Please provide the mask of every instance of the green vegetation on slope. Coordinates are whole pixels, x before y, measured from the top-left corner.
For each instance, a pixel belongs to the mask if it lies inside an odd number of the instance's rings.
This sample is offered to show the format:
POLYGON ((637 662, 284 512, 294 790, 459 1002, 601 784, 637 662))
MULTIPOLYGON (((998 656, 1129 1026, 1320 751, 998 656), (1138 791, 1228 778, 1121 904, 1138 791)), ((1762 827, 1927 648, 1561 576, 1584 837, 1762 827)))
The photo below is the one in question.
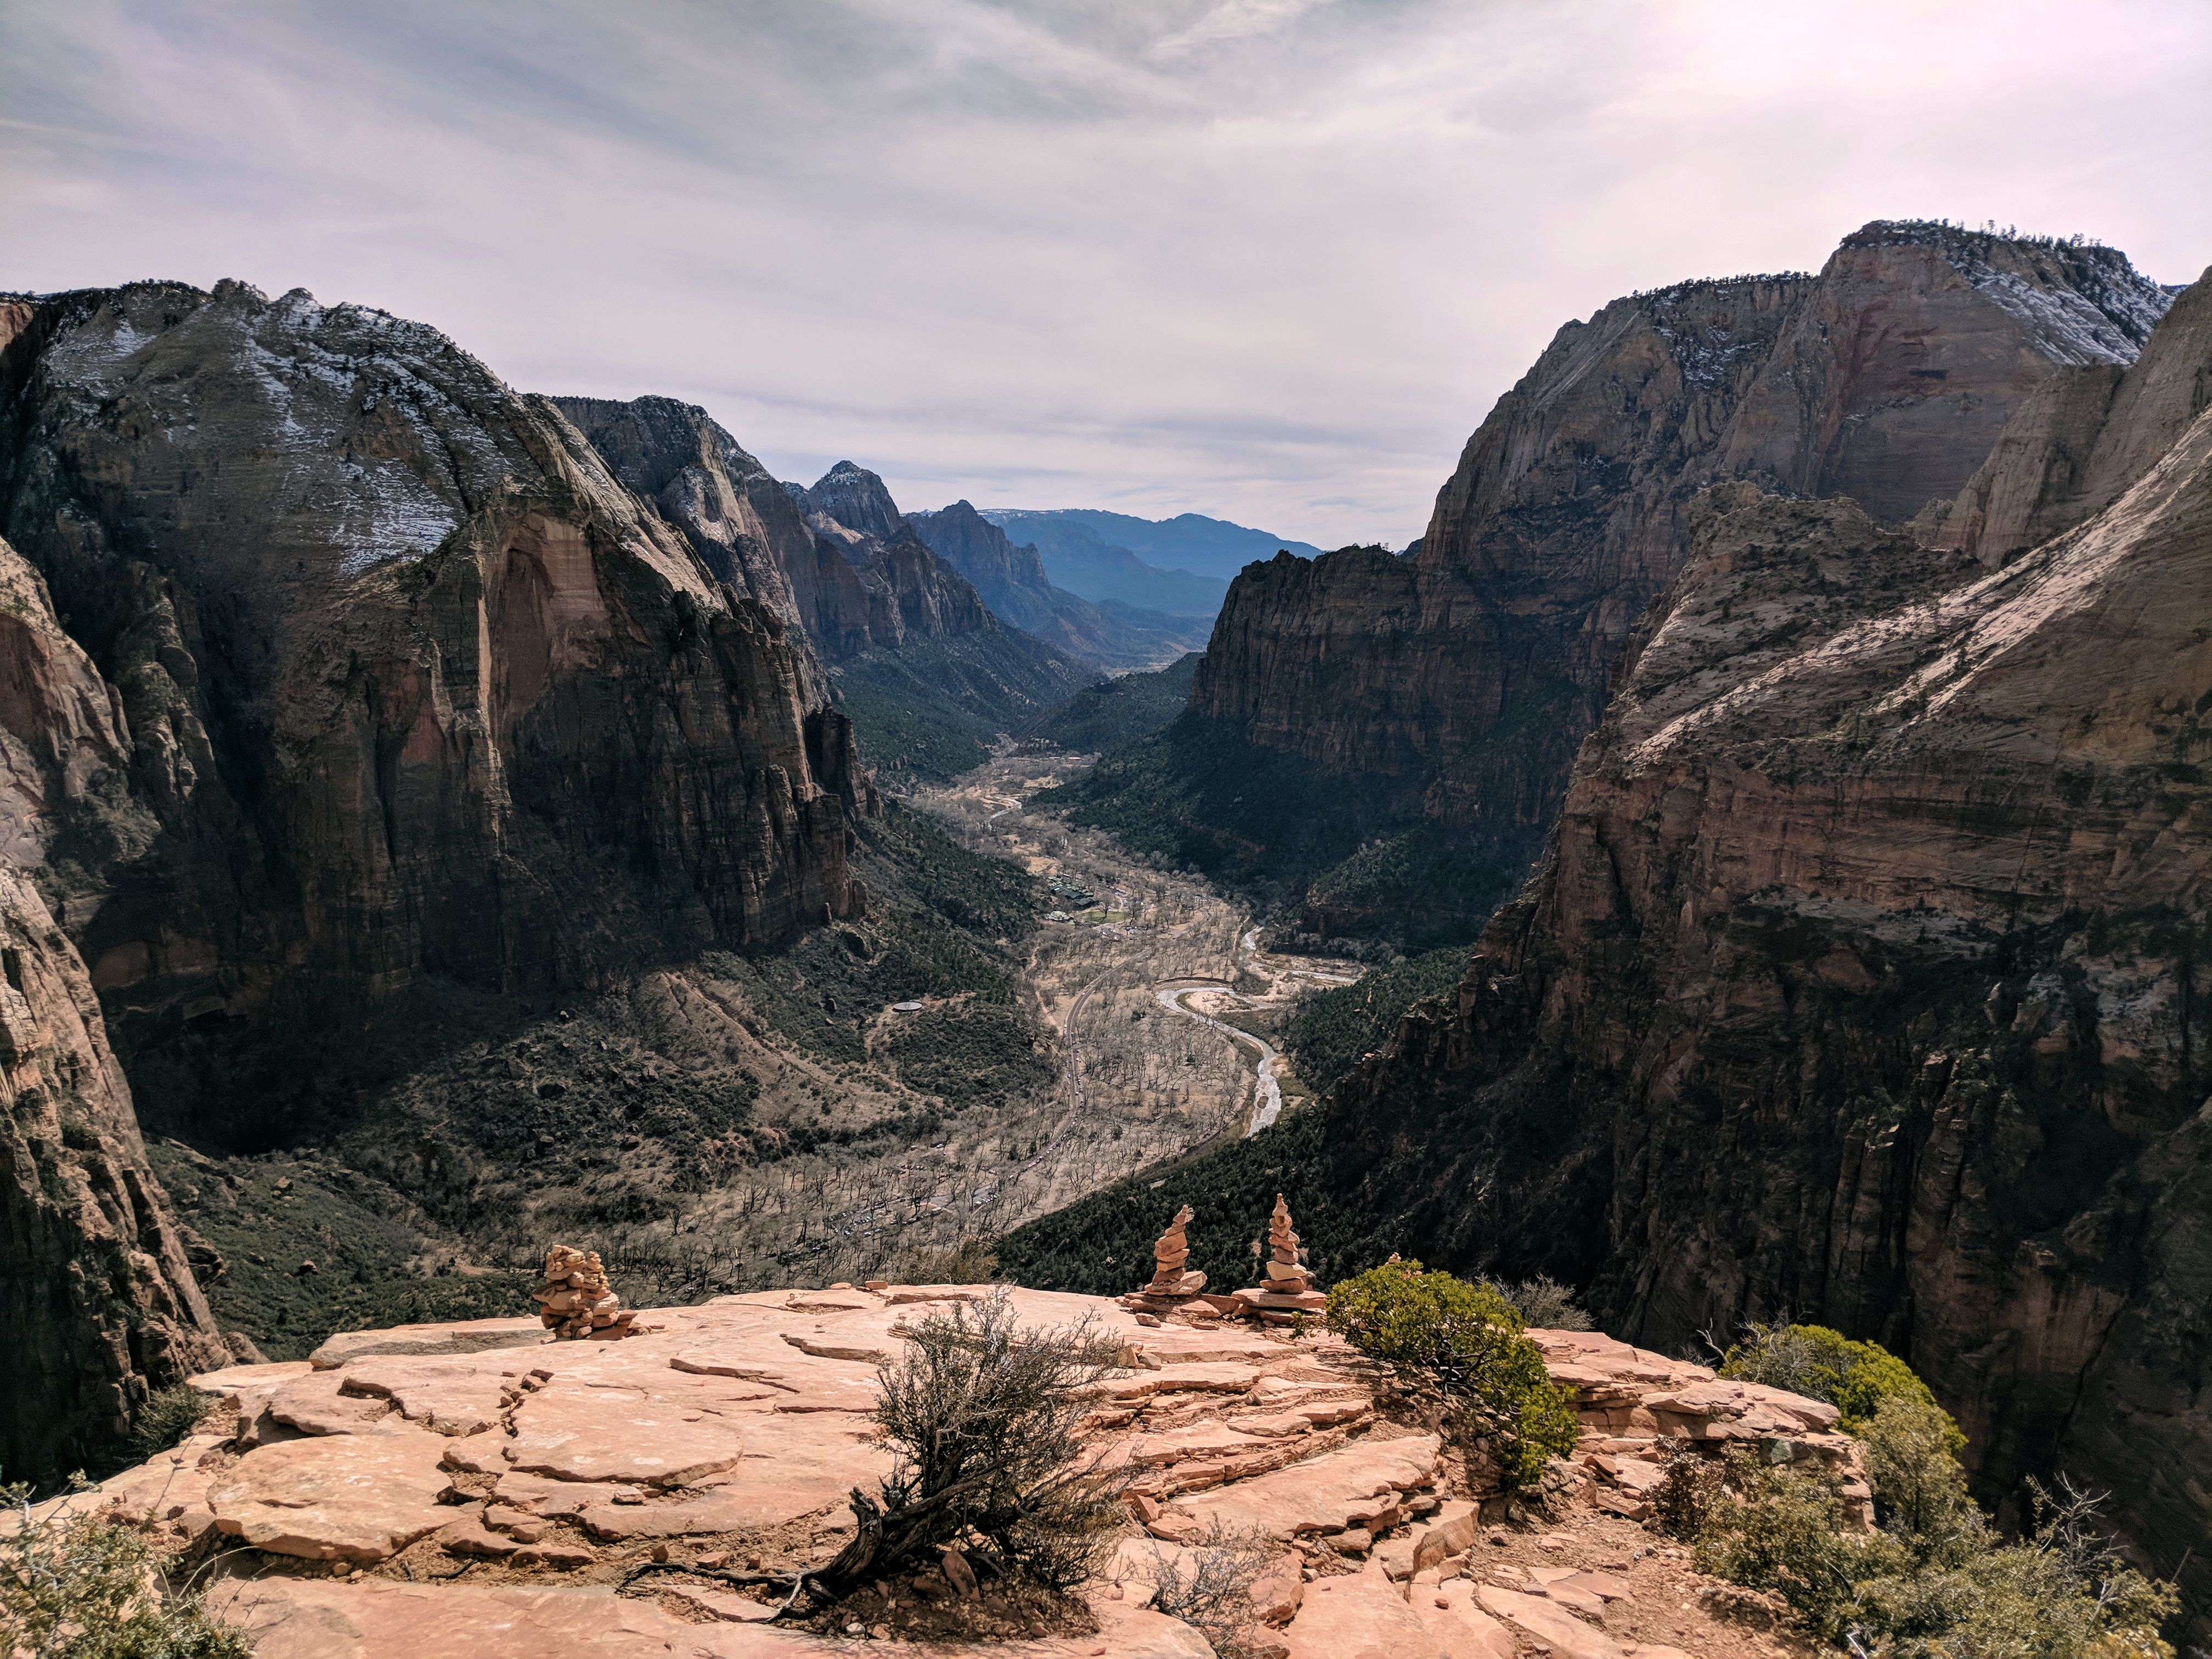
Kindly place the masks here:
POLYGON ((982 763, 994 738, 1018 732, 1090 683, 1094 672, 1018 629, 996 626, 971 634, 941 639, 911 638, 896 648, 871 648, 835 669, 838 702, 854 722, 863 761, 886 776, 944 782, 982 763))
POLYGON ((755 1121, 762 1086, 756 1037, 781 1037, 831 1068, 866 1061, 868 1026, 892 1001, 938 999, 877 1057, 912 1086, 944 1098, 948 1109, 1048 1085, 1052 1071, 1033 1014, 1017 995, 1019 951, 1040 908, 1037 883, 1018 866, 966 852, 924 817, 890 803, 881 820, 860 824, 856 863, 872 895, 868 918, 810 931, 778 951, 716 951, 565 999, 506 997, 433 981, 364 1018, 301 1031, 294 1052, 232 1052, 220 1021, 182 1033, 167 1062, 229 1080, 236 1115, 190 1128, 201 1151, 157 1140, 151 1156, 183 1213, 229 1264, 210 1295, 222 1325, 244 1331, 273 1358, 300 1358, 335 1330, 528 1311, 525 1284, 507 1274, 470 1276, 453 1261, 512 1262, 568 1231, 582 1238, 666 1218, 740 1167, 866 1140, 908 1141, 942 1129, 934 1111, 831 1116, 836 1089, 823 1088, 817 1113, 769 1127, 755 1121))
POLYGON ((224 1261, 219 1278, 201 1267, 201 1284, 222 1328, 245 1332, 270 1360, 301 1360, 334 1332, 427 1321, 517 1316, 529 1311, 527 1278, 507 1273, 464 1273, 453 1270, 457 1246, 410 1223, 405 1199, 373 1176, 319 1156, 209 1158, 172 1141, 149 1141, 149 1161, 176 1203, 179 1218, 208 1242, 224 1261))
POLYGON ((1370 971, 1355 984, 1311 993, 1301 1001, 1286 1028, 1282 1044, 1298 1073, 1317 1092, 1324 1092, 1366 1055, 1382 1048, 1407 1010, 1416 1003, 1454 991, 1466 970, 1468 948, 1447 945, 1370 971))
POLYGON ((2027 1482, 2025 1536, 2008 1539, 1973 1501, 1957 1456, 1958 1431, 1909 1370, 1891 1360, 1902 1382, 1855 1425, 1875 1501, 1876 1528, 1862 1530, 1832 1474, 1816 1467, 1772 1464, 1748 1448, 1732 1448, 1717 1466, 1694 1456, 1676 1458, 1657 1494, 1656 1509, 1671 1531, 1694 1540, 1700 1569, 1781 1598, 1819 1635, 1850 1654, 1899 1659, 2171 1659, 2160 1627, 2179 1607, 2173 1589, 2130 1567, 2102 1522, 2100 1498, 2060 1481, 2055 1490, 2027 1482))
POLYGON ((1079 692, 1030 724, 1021 735, 1027 740, 1061 750, 1084 754, 1120 749, 1164 729, 1178 717, 1188 702, 1191 680, 1202 653, 1190 653, 1166 668, 1106 678, 1079 692))
POLYGON ((1329 1288, 1326 1312, 1328 1326, 1366 1356, 1434 1383, 1444 1397, 1457 1429, 1490 1442, 1509 1487, 1534 1486, 1549 1459, 1573 1451, 1579 1431, 1574 1390, 1553 1383, 1541 1349, 1522 1334, 1525 1324, 1518 1310, 1493 1287, 1467 1283, 1447 1273, 1428 1273, 1419 1261, 1400 1261, 1381 1265, 1329 1288))
POLYGON ((1318 937, 1374 934, 1412 947, 1473 939, 1490 914, 1527 876, 1525 854, 1475 845, 1457 831, 1421 816, 1419 798, 1395 799, 1298 757, 1249 744, 1226 724, 1187 711, 1160 732, 1103 757, 1090 774, 1035 798, 1037 805, 1113 833, 1133 851, 1197 871, 1246 895, 1262 913, 1304 908, 1306 931, 1318 937))

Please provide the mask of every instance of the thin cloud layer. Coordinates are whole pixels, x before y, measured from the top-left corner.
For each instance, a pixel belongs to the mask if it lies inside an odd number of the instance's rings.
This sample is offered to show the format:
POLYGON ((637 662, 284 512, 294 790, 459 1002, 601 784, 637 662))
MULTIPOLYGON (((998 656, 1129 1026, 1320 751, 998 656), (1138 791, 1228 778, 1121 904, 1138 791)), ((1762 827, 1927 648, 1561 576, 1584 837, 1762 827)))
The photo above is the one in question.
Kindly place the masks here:
POLYGON ((0 286, 45 289, 161 276, 304 288, 435 322, 520 386, 611 396, 663 392, 703 404, 782 475, 809 478, 845 455, 882 471, 901 501, 1212 512, 1322 544, 1413 537, 1467 434, 1559 325, 1627 290, 1692 276, 1817 265, 1840 235, 1873 216, 1937 216, 2101 237, 2166 281, 2189 280, 2212 258, 2212 200, 2198 185, 2212 155, 2212 22, 2200 0, 2058 3, 1494 3, 1413 0, 765 0, 751 3, 261 0, 193 9, 115 0, 17 0, 0 10, 0 194, 9 230, 0 286))

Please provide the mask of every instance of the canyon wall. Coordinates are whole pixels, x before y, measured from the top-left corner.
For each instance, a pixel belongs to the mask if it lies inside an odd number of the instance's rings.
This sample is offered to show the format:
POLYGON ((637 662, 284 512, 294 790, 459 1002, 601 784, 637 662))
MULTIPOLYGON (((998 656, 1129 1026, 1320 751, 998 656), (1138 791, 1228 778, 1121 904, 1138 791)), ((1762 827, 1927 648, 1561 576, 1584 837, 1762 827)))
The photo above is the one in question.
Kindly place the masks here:
POLYGON ((1651 1347, 1676 1348, 1753 1317, 1796 1316, 1879 1340, 1907 1357, 1960 1419, 1984 1495, 2015 1499, 2022 1474, 2064 1472, 2111 1492, 2117 1523, 2160 1571, 2180 1570, 2197 1617, 2212 1608, 2212 1567, 2188 1553, 2211 1518, 2212 1419, 2198 1382, 2212 1363, 2212 1073, 2203 977, 2212 860, 2212 659, 2203 596, 2212 589, 2212 418, 2196 388, 2212 362, 2200 283, 2106 392, 2121 422, 2094 441, 2118 459, 2108 506, 1994 570, 1969 546, 1932 551, 1845 501, 1792 501, 1738 482, 1714 487, 1691 507, 1686 563, 1639 628, 1602 720, 1584 745, 1539 874, 1486 929, 1454 1005, 1421 1008, 1336 1100, 1347 1193, 1386 1218, 1389 1245, 1460 1265, 1546 1267, 1587 1283, 1606 1328, 1651 1347))
POLYGON ((574 982, 618 964, 715 940, 768 942, 864 903, 848 867, 848 815, 866 805, 845 720, 811 695, 772 564, 738 534, 722 545, 747 592, 716 576, 690 536, 627 491, 550 401, 518 395, 435 331, 375 312, 222 283, 213 292, 150 283, 32 300, 0 360, 0 526, 51 586, 56 608, 112 693, 128 747, 128 796, 91 800, 52 866, 65 922, 123 1034, 173 1018, 258 1018, 277 994, 380 999, 428 973, 496 990, 574 982))
POLYGON ((84 853, 143 844, 155 829, 150 815, 128 810, 129 747, 118 702, 54 617, 43 581, 5 542, 0 542, 0 1255, 10 1266, 0 1285, 0 1312, 16 1363, 9 1411, 0 1413, 0 1467, 12 1478, 52 1479, 72 1468, 96 1463, 125 1432, 151 1390, 229 1358, 194 1279, 189 1255, 196 1242, 176 1224, 166 1195, 147 1165, 128 1086, 110 1047, 88 970, 25 872, 41 865, 58 841, 84 853))
POLYGON ((1901 520, 1966 486, 2014 413, 2056 375, 2109 380, 2133 359, 2168 299, 2113 250, 2001 239, 1935 226, 1876 222, 1848 237, 1820 273, 1689 283, 1629 297, 1565 328, 1473 435, 1412 557, 1364 550, 1249 566, 1232 587, 1194 684, 1190 709, 1254 746, 1295 756, 1347 780, 1382 812, 1415 813, 1527 861, 1557 810, 1577 745, 1595 721, 1613 668, 1636 620, 1681 562, 1696 492, 1718 479, 1741 478, 1789 496, 1850 495, 1880 520, 1901 520))

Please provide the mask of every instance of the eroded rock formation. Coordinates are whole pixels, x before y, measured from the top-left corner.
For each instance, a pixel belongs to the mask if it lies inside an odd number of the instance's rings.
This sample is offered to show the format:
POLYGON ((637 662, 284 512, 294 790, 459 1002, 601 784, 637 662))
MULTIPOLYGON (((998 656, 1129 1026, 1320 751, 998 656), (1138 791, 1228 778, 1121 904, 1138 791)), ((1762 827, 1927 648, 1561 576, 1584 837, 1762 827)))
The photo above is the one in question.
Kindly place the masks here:
MULTIPOLYGON (((2212 1420, 2197 1382, 2212 1359, 2204 1289, 2212 1271, 2212 1029, 2200 988, 2212 841, 2205 833, 2212 671, 2203 598, 2212 580, 2212 412, 2198 412, 2094 518, 1990 571, 1965 550, 1931 552, 1846 501, 1790 501, 1740 483, 1715 488, 1693 510, 1688 562, 1641 628, 1603 721, 1584 748, 1540 876, 1486 930, 1453 1007, 1415 1011, 1383 1059, 1346 1084, 1338 1107, 1365 1146, 1359 1185, 1400 1247, 1455 1264, 1547 1266, 1589 1280, 1607 1327, 1657 1348, 1781 1311, 1878 1340, 1905 1355, 1961 1420, 1984 1492, 2009 1498, 2022 1474, 2061 1470, 2113 1493, 2114 1518, 2163 1572, 2180 1566, 2212 1512, 2195 1472, 2212 1462, 2212 1420)), ((2212 359, 2196 323, 2201 284, 2110 392, 2149 432, 2109 431, 2100 449, 2144 456, 2212 359)), ((2212 1576, 2191 1556, 2182 1577, 2201 1617, 2212 1576)))
POLYGON ((1379 815, 1413 815, 1450 827, 1509 866, 1525 866, 1556 811, 1577 745, 1596 720, 1608 676, 1637 618, 1682 562, 1692 496, 1713 481, 1740 477, 1790 496, 1851 495, 1880 520, 1899 520, 1966 484, 2014 412, 2056 376, 2103 384, 2132 359, 2168 300, 2112 250, 2016 241, 1932 226, 1876 223, 1849 236, 1819 274, 1688 283, 1618 301, 1564 330, 1474 434, 1413 557, 1364 549, 1249 567, 1232 588, 1193 687, 1190 709, 1261 749, 1285 752, 1356 783, 1379 815))
MULTIPOLYGON (((543 1343, 534 1320, 353 1332, 302 1364, 233 1367, 198 1380, 221 1403, 172 1468, 166 1458, 117 1476, 85 1502, 152 1518, 178 1544, 222 1544, 210 1605, 246 1627, 264 1659, 327 1654, 333 1631, 368 1659, 411 1659, 450 1648, 454 1629, 494 1635, 500 1652, 587 1650, 623 1659, 679 1653, 814 1659, 841 1642, 769 1622, 784 1592, 720 1571, 747 1562, 775 1575, 820 1565, 823 1523, 891 1470, 873 1414, 878 1358, 898 1352, 915 1320, 981 1293, 967 1286, 884 1285, 727 1297, 658 1314, 666 1328, 615 1345, 543 1343), (652 1583, 648 1594, 609 1595, 617 1574, 652 1583)), ((1694 1589, 1626 1518, 1645 1513, 1669 1434, 1713 1453, 1734 1444, 1833 1472, 1864 1499, 1856 1443, 1834 1431, 1836 1408, 1583 1333, 1533 1332, 1555 1380, 1573 1391, 1582 1430, 1574 1454, 1546 1472, 1550 1514, 1508 1530, 1510 1501, 1482 1471, 1379 1395, 1377 1372, 1333 1338, 1150 1325, 1111 1302, 1009 1289, 1018 1316, 1036 1328, 1080 1320, 1127 1362, 1095 1387, 1084 1432, 1091 1447, 1127 1470, 1132 1525, 1101 1573, 1083 1587, 1096 1633, 1021 1645, 1027 1653, 1109 1652, 1119 1659, 1204 1659, 1212 1650, 1198 1631, 1152 1606, 1151 1586, 1220 1528, 1265 1545, 1269 1571, 1252 1589, 1253 1614, 1299 1656, 1511 1655, 1516 1635, 1589 1659, 1664 1659, 1711 1627, 1691 1613, 1694 1589)), ((963 1589, 957 1557, 940 1569, 901 1569, 838 1608, 849 1623, 959 1659, 1035 1633, 1022 1623, 932 1633, 931 1609, 963 1589)))
POLYGON ((188 1237, 175 1223, 167 1195, 148 1167, 125 1078, 107 1043, 97 1000, 78 954, 22 872, 0 861, 0 1327, 8 1332, 11 1364, 8 1408, 0 1413, 0 1468, 10 1477, 46 1480, 109 1457, 153 1390, 229 1359, 187 1260, 188 1237))
MULTIPOLYGON (((678 528, 627 491, 549 401, 517 395, 436 331, 378 313, 224 283, 213 292, 155 283, 33 300, 0 362, 0 517, 121 705, 135 804, 159 822, 143 848, 120 808, 109 816, 118 854, 70 871, 65 920, 125 1024, 217 1011, 252 1018, 280 987, 380 997, 427 971, 495 988, 566 981, 658 950, 778 938, 864 902, 847 866, 848 815, 866 803, 843 716, 811 702, 769 565, 737 534, 722 548, 743 593, 702 560, 703 505, 678 528)), ((662 487, 690 499, 730 457, 703 452, 662 487)))

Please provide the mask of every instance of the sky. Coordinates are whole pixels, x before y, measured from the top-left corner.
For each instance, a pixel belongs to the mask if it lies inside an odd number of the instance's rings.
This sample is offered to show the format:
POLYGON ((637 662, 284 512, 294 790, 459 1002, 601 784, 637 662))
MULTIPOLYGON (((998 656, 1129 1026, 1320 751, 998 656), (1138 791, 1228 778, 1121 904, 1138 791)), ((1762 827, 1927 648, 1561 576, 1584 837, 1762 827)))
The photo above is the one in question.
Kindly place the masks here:
POLYGON ((2206 0, 0 0, 0 289, 45 291, 155 276, 308 290, 434 323, 521 389, 625 398, 660 392, 702 404, 781 476, 809 481, 844 457, 882 472, 902 506, 1099 507, 1152 517, 1200 511, 1328 546, 1415 537, 1468 434, 1560 325, 1625 293, 1690 277, 1818 267, 1844 234, 1875 217, 1941 217, 2103 240, 2164 282, 2191 281, 2212 260, 2212 9, 2206 0))

